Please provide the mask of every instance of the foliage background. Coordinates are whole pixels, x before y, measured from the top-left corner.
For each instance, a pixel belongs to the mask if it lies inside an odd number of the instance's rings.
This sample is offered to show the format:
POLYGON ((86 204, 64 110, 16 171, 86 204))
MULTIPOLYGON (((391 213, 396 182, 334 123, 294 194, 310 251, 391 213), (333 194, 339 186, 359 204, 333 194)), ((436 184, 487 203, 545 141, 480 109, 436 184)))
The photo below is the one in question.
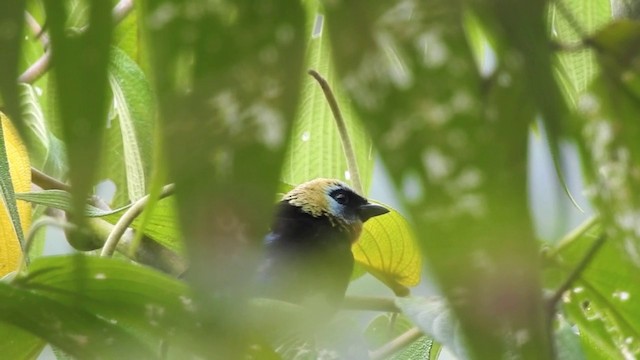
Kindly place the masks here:
POLYGON ((3 112, 11 119, 26 146, 30 161, 11 149, 24 145, 7 131, 0 132, 0 185, 3 201, 1 249, 21 249, 28 254, 21 262, 16 251, 0 253, 4 278, 0 285, 0 348, 12 358, 35 358, 48 343, 59 357, 154 358, 215 357, 294 358, 307 357, 438 358, 442 347, 458 358, 635 358, 640 351, 640 303, 635 300, 640 254, 638 247, 638 49, 640 30, 633 2, 597 0, 518 1, 487 0, 372 3, 361 1, 297 1, 286 4, 197 0, 175 1, 6 0, 0 6, 0 90, 3 112), (423 256, 439 297, 348 298, 345 308, 401 312, 399 317, 367 313, 364 327, 351 312, 342 312, 320 331, 313 316, 302 322, 296 306, 246 297, 262 237, 268 226, 275 193, 317 176, 341 178, 368 194, 376 164, 387 170, 402 213, 371 222, 353 252, 361 265, 354 278, 366 270, 400 295, 419 282, 423 256), (549 153, 557 185, 548 191, 557 206, 546 206, 559 217, 553 225, 540 225, 540 187, 533 144, 541 142, 549 153), (353 167, 319 85, 304 73, 315 68, 331 84, 347 124, 353 167), (44 227, 62 227, 70 244, 82 254, 71 256, 42 256, 44 227), (596 215, 566 230, 567 206, 584 206, 596 215), (116 190, 108 204, 94 196, 96 184, 107 178, 116 190), (33 191, 28 192, 15 168, 32 170, 33 191), (193 278, 189 285, 174 278, 184 270, 188 258, 193 278), (571 204, 573 191, 586 193, 590 203, 571 204), (578 171, 587 180, 581 189, 569 185, 578 171), (31 226, 24 212, 27 201, 33 205, 31 226), (567 154, 580 159, 580 169, 572 168, 567 154))

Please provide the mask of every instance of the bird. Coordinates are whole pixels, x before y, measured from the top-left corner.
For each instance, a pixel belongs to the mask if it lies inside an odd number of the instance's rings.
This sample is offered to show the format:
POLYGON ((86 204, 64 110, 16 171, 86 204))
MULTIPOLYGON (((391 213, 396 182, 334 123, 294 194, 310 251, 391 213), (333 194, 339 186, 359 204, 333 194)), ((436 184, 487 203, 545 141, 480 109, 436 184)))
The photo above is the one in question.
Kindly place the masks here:
POLYGON ((318 178, 299 185, 284 195, 276 207, 275 214, 270 230, 263 242, 263 259, 258 269, 259 278, 260 296, 302 305, 320 304, 329 308, 338 308, 343 299, 354 267, 354 259, 351 248, 360 236, 365 222, 371 218, 390 212, 386 207, 372 203, 339 180, 323 178, 318 178))

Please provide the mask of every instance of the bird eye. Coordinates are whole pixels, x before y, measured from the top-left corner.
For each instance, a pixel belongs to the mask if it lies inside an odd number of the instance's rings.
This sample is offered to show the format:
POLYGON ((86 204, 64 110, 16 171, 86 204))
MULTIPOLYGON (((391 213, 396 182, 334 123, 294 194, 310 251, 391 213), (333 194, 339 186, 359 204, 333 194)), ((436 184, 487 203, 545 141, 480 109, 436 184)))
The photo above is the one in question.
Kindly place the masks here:
POLYGON ((338 203, 342 205, 346 205, 348 202, 348 197, 346 194, 342 193, 337 193, 334 198, 338 203))

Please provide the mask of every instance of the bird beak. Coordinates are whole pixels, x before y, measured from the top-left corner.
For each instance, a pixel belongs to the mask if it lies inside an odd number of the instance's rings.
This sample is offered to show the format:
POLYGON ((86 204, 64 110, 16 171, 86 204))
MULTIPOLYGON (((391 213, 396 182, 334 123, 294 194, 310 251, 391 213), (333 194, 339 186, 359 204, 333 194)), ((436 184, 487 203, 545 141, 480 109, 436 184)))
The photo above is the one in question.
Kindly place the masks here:
POLYGON ((386 208, 377 204, 367 203, 359 207, 358 212, 360 218, 362 222, 364 222, 373 217, 385 214, 390 211, 386 208))

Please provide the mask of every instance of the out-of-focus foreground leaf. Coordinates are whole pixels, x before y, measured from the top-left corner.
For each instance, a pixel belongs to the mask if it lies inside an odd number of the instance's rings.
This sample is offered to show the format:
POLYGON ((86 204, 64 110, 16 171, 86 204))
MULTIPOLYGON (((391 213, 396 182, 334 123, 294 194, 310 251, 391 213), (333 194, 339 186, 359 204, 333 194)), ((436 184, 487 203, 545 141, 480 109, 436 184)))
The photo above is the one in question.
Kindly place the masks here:
POLYGON ((0 29, 2 29, 2 34, 0 34, 0 53, 3 54, 0 58, 0 105, 5 106, 4 110, 10 118, 14 121, 19 132, 24 135, 25 131, 21 116, 18 86, 18 69, 21 53, 22 37, 26 2, 19 0, 5 0, 0 5, 0 29))
POLYGON ((31 185, 31 179, 29 159, 26 149, 17 132, 8 118, 0 112, 0 247, 0 277, 16 269, 22 259, 22 249, 25 241, 24 236, 29 228, 31 220, 31 206, 25 202, 16 202, 15 192, 28 191, 31 185))
POLYGON ((273 209, 273 195, 276 190, 287 138, 295 111, 302 68, 305 14, 298 2, 284 6, 246 1, 222 1, 213 5, 208 1, 193 1, 149 0, 144 3, 143 24, 150 52, 153 80, 159 101, 164 150, 168 163, 169 179, 176 184, 176 200, 180 222, 192 265, 190 275, 202 285, 230 290, 242 285, 253 270, 252 263, 247 257, 263 237, 273 209))
MULTIPOLYGON (((528 358, 549 354, 550 348, 545 326, 537 250, 527 204, 526 144, 529 124, 534 117, 534 109, 521 62, 508 57, 496 59, 496 66, 486 79, 481 78, 463 31, 463 10, 459 2, 439 1, 420 2, 406 1, 381 5, 352 1, 345 3, 327 5, 327 16, 338 71, 348 92, 377 145, 416 227, 417 236, 436 279, 460 322, 467 353, 471 358, 490 359, 509 355, 528 358)), ((544 28, 526 28, 536 36, 544 36, 544 28)))
MULTIPOLYGON (((98 168, 102 143, 102 136, 107 117, 108 92, 107 67, 110 58, 109 54, 112 29, 111 6, 112 1, 90 1, 86 7, 88 23, 86 30, 80 33, 70 33, 66 27, 70 12, 65 2, 54 0, 44 0, 47 22, 53 50, 52 57, 55 92, 57 99, 56 109, 59 113, 63 131, 63 139, 68 149, 69 177, 73 187, 74 210, 79 216, 74 218, 75 223, 82 224, 82 214, 87 195, 94 184, 96 172, 98 168)), ((76 246, 83 247, 82 241, 74 236, 69 238, 76 246)))

